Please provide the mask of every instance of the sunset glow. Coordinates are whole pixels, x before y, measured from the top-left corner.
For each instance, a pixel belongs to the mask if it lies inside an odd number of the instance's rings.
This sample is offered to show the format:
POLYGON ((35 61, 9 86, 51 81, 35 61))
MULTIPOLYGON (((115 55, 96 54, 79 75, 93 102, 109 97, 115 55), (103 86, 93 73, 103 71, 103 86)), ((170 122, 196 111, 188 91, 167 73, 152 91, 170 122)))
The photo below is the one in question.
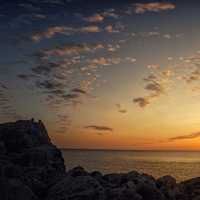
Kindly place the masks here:
POLYGON ((199 14, 200 2, 193 0, 149 1, 113 0, 109 1, 71 0, 30 0, 10 2, 4 1, 0 9, 0 53, 0 121, 4 122, 22 119, 41 119, 48 128, 52 141, 61 148, 67 148, 145 150, 200 150, 200 37, 199 14))

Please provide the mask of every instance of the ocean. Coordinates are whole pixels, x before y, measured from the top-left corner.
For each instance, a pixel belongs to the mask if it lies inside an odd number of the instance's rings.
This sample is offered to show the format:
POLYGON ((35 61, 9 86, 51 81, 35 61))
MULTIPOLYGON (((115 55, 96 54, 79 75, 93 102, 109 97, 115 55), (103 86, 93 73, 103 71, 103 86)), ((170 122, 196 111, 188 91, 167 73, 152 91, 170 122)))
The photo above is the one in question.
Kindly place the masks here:
POLYGON ((176 178, 178 182, 195 177, 200 176, 200 151, 196 152, 182 151, 132 151, 110 150, 62 150, 67 170, 71 169, 76 166, 81 166, 90 172, 95 170, 102 172, 103 174, 108 173, 129 172, 127 171, 135 170, 142 173, 146 173, 151 175, 157 178, 166 175, 171 175, 176 178))

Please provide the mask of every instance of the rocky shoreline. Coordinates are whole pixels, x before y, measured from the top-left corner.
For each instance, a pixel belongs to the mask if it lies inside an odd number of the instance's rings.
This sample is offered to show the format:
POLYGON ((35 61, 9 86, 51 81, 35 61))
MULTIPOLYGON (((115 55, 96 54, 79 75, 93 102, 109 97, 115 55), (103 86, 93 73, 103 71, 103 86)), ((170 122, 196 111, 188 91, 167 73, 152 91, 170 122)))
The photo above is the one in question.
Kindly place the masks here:
POLYGON ((89 173, 80 166, 68 171, 65 170, 64 160, 61 152, 51 141, 44 125, 41 121, 37 122, 33 120, 22 120, 11 123, 0 124, 0 199, 3 200, 200 200, 200 177, 195 178, 179 183, 172 177, 168 175, 157 179, 149 175, 139 173, 135 171, 117 174, 116 173, 104 175, 97 171, 89 173))

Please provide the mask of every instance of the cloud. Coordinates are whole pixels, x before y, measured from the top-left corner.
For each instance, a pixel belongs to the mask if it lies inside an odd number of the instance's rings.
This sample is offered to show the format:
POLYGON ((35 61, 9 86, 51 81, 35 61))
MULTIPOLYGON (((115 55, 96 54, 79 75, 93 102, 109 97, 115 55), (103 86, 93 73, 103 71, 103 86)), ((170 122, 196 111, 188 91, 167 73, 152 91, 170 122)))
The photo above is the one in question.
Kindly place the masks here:
POLYGON ((163 37, 167 39, 171 39, 173 37, 169 34, 164 34, 163 37))
POLYGON ((4 121, 6 117, 7 119, 11 120, 20 119, 20 117, 17 113, 15 108, 14 108, 12 100, 15 98, 11 95, 11 91, 12 89, 5 84, 6 83, 0 82, 0 109, 1 107, 0 112, 0 119, 3 115, 4 121))
POLYGON ((96 33, 101 32, 101 30, 98 26, 94 25, 90 26, 86 26, 78 28, 63 26, 59 26, 49 27, 46 31, 38 32, 32 35, 31 37, 32 41, 37 42, 38 42, 45 38, 49 39, 53 37, 57 34, 71 35, 77 33, 96 33))
POLYGON ((147 97, 137 97, 139 98, 135 98, 134 97, 133 102, 137 104, 142 108, 146 107, 149 103, 150 104, 149 98, 147 97))
POLYGON ((44 50, 40 52, 40 56, 42 57, 57 56, 59 57, 64 56, 74 55, 72 54, 79 55, 81 53, 93 52, 97 50, 103 49, 104 47, 103 45, 99 43, 99 44, 90 45, 84 44, 66 44, 62 46, 55 48, 47 50, 44 50))
POLYGON ((87 33, 97 33, 101 31, 101 30, 98 26, 92 25, 94 26, 86 26, 81 28, 80 31, 80 32, 87 33))
POLYGON ((192 82, 200 80, 200 69, 196 69, 194 70, 190 73, 191 74, 187 76, 183 76, 183 79, 188 83, 192 83, 192 82))
POLYGON ((31 74, 19 74, 16 76, 20 79, 25 80, 29 80, 35 77, 35 75, 31 74))
POLYGON ((54 62, 47 62, 49 63, 45 62, 47 63, 42 63, 37 66, 36 66, 32 68, 32 72, 33 72, 38 75, 46 75, 50 73, 56 69, 57 67, 57 70, 60 66, 60 63, 54 62))
POLYGON ((127 110, 122 108, 121 104, 116 104, 116 106, 118 110, 118 112, 123 113, 127 113, 127 110))
POLYGON ((174 8, 176 7, 175 4, 162 2, 153 2, 151 3, 138 3, 134 4, 135 8, 135 13, 140 14, 142 14, 146 12, 158 12, 163 11, 176 9, 174 8))
POLYGON ((145 87, 145 89, 153 92, 158 95, 159 95, 165 92, 165 88, 164 87, 161 83, 157 82, 151 82, 153 83, 148 83, 145 87))
POLYGON ((88 93, 84 90, 77 88, 75 88, 71 90, 71 92, 83 94, 87 94, 88 93))
POLYGON ((63 86, 63 84, 52 80, 43 80, 45 81, 40 81, 36 82, 36 86, 39 88, 49 90, 61 89, 63 86))
POLYGON ((93 23, 94 22, 102 22, 104 20, 104 16, 100 14, 96 13, 98 14, 91 15, 93 16, 85 17, 83 18, 85 21, 93 23))
POLYGON ((102 14, 104 17, 110 17, 116 19, 120 18, 119 17, 118 13, 117 15, 115 9, 112 8, 110 9, 105 10, 102 14))
POLYGON ((143 79, 145 83, 144 89, 147 91, 148 91, 149 94, 143 97, 134 98, 133 101, 133 102, 137 104, 142 108, 146 107, 148 105, 154 100, 161 96, 161 95, 166 94, 167 91, 170 86, 170 79, 173 74, 172 70, 171 69, 167 69, 161 70, 156 66, 158 65, 148 65, 148 68, 154 71, 151 71, 150 75, 146 77, 143 79))
POLYGON ((88 68, 91 69, 97 69, 98 67, 109 66, 113 64, 118 64, 122 61, 121 58, 117 57, 106 58, 104 57, 101 57, 97 58, 89 59, 87 60, 88 66, 88 68))
POLYGON ((63 95, 63 98, 66 100, 71 100, 79 98, 79 94, 65 94, 67 95, 63 95))
POLYGON ((83 128, 90 129, 91 129, 99 131, 108 131, 112 132, 114 130, 112 128, 105 126, 89 125, 91 126, 86 126, 83 128))
POLYGON ((35 34, 31 37, 32 41, 37 42, 39 42, 41 39, 46 38, 52 38, 55 34, 60 33, 64 33, 68 30, 69 32, 69 29, 63 26, 55 26, 53 27, 49 27, 46 31, 37 33, 35 34))
POLYGON ((185 135, 183 135, 175 137, 169 138, 169 141, 183 140, 188 139, 195 139, 200 137, 200 132, 196 132, 191 134, 185 135))
POLYGON ((0 88, 5 89, 7 90, 8 88, 5 84, 0 82, 0 88))
POLYGON ((102 12, 96 13, 90 16, 85 17, 80 14, 76 14, 76 16, 80 17, 83 20, 90 23, 97 23, 102 22, 106 19, 105 18, 109 17, 112 18, 117 19, 119 18, 118 14, 115 13, 115 9, 108 9, 102 12))

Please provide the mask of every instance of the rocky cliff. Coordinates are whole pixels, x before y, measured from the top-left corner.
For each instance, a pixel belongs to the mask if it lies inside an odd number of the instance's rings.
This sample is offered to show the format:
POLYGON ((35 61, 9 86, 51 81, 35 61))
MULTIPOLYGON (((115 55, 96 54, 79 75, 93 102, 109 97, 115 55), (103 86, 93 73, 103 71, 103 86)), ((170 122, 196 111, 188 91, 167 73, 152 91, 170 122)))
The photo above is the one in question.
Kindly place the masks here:
POLYGON ((0 200, 200 200, 200 177, 196 178, 180 183, 176 183, 176 180, 170 176, 165 176, 158 179, 146 174, 141 174, 135 171, 127 173, 115 174, 110 174, 104 175, 99 172, 87 172, 81 167, 77 167, 67 172, 65 170, 64 161, 60 150, 52 144, 44 125, 41 121, 37 122, 33 120, 26 120, 13 123, 0 124, 0 200))
POLYGON ((0 199, 18 200, 29 199, 34 199, 43 198, 46 194, 47 188, 54 184, 62 178, 65 174, 65 170, 64 161, 62 157, 61 151, 52 144, 44 125, 41 121, 35 122, 32 120, 26 120, 13 123, 0 124, 0 199))

